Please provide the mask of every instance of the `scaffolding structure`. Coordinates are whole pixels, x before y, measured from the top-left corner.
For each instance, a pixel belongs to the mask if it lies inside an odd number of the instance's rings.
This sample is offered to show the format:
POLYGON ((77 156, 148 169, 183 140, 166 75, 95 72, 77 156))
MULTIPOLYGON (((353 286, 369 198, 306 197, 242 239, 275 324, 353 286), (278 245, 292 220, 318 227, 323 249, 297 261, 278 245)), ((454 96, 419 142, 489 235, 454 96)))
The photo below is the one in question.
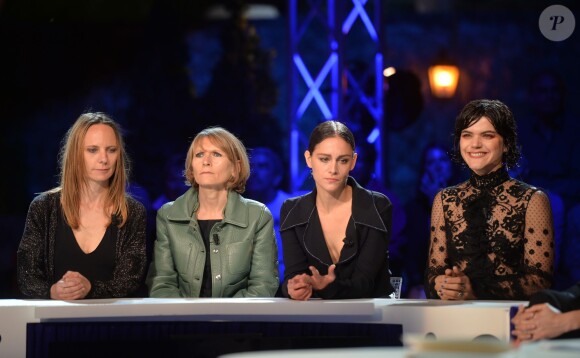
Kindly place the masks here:
POLYGON ((326 120, 337 120, 346 123, 354 132, 363 130, 364 139, 373 145, 377 154, 374 174, 381 179, 383 114, 383 56, 381 36, 381 0, 289 0, 289 54, 290 58, 289 79, 289 114, 290 184, 292 193, 303 189, 310 172, 303 159, 303 153, 307 146, 310 132, 319 123, 326 120), (369 128, 358 128, 354 116, 362 112, 373 121, 369 128))

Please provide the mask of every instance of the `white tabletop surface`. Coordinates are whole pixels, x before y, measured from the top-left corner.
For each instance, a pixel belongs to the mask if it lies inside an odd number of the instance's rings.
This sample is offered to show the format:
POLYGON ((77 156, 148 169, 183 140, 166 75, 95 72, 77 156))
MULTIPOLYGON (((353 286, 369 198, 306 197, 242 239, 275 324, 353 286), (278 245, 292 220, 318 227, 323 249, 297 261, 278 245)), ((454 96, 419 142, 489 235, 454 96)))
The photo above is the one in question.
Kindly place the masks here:
POLYGON ((468 352, 446 351, 437 352, 431 351, 424 352, 414 351, 407 347, 379 347, 357 348, 311 349, 305 349, 270 351, 260 351, 226 354, 219 357, 222 358, 342 358, 460 358, 576 358, 580 357, 580 339, 575 339, 571 340, 559 340, 543 341, 524 344, 521 346, 502 353, 478 353, 468 352))

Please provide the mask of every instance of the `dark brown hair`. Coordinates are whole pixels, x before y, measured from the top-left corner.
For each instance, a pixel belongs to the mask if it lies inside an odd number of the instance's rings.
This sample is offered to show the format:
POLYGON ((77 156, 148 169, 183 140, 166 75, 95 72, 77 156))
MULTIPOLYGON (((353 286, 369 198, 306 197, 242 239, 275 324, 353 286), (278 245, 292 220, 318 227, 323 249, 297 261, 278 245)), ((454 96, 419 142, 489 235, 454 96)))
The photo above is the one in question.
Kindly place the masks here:
POLYGON ((480 99, 469 102, 461 111, 456 119, 453 137, 454 146, 452 156, 454 161, 462 164, 466 164, 460 154, 459 143, 462 131, 476 123, 483 117, 488 118, 496 131, 502 138, 507 150, 503 155, 502 162, 509 168, 515 167, 520 158, 521 154, 517 137, 517 125, 513 114, 509 108, 505 104, 498 100, 480 99))
POLYGON ((328 138, 339 137, 346 141, 351 147, 354 152, 355 148, 355 141, 354 136, 350 130, 346 125, 342 123, 337 121, 330 120, 321 123, 315 127, 310 136, 309 140, 308 151, 312 154, 316 146, 324 140, 328 138))

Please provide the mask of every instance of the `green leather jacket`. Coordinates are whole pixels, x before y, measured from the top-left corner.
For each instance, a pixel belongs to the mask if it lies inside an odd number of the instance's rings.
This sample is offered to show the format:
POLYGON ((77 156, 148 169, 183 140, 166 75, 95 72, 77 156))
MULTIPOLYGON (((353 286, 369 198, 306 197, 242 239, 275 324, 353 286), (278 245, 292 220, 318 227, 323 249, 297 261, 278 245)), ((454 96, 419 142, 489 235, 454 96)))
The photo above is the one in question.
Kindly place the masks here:
MULTIPOLYGON (((230 191, 224 213, 224 219, 212 228, 210 238, 217 234, 219 238, 219 244, 210 239, 212 281, 212 297, 274 297, 279 284, 276 241, 271 213, 264 204, 243 197, 236 192, 230 191)), ((151 297, 199 297, 206 257, 204 244, 195 214, 199 206, 197 191, 192 188, 173 202, 166 203, 158 210, 156 223, 157 231, 154 253, 147 280, 151 297)))

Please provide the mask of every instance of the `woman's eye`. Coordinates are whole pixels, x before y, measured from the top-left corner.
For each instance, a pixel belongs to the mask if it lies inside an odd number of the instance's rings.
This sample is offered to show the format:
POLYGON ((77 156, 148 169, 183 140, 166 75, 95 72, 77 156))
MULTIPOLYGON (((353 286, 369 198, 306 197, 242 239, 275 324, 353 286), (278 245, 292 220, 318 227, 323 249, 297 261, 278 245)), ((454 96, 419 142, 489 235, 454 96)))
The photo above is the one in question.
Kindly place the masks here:
POLYGON ((325 163, 329 161, 329 158, 325 157, 321 157, 320 160, 320 161, 325 163))
POLYGON ((222 157, 222 154, 218 152, 213 152, 213 156, 216 157, 222 157))
POLYGON ((89 148, 87 149, 89 153, 95 153, 97 152, 97 148, 89 148))
POLYGON ((119 150, 116 148, 110 148, 109 147, 108 152, 112 154, 117 152, 119 150))
POLYGON ((197 152, 199 153, 195 153, 195 157, 200 158, 204 157, 203 156, 203 152, 197 152))
POLYGON ((342 159, 341 158, 340 163, 345 164, 346 164, 350 161, 347 159, 342 159))

